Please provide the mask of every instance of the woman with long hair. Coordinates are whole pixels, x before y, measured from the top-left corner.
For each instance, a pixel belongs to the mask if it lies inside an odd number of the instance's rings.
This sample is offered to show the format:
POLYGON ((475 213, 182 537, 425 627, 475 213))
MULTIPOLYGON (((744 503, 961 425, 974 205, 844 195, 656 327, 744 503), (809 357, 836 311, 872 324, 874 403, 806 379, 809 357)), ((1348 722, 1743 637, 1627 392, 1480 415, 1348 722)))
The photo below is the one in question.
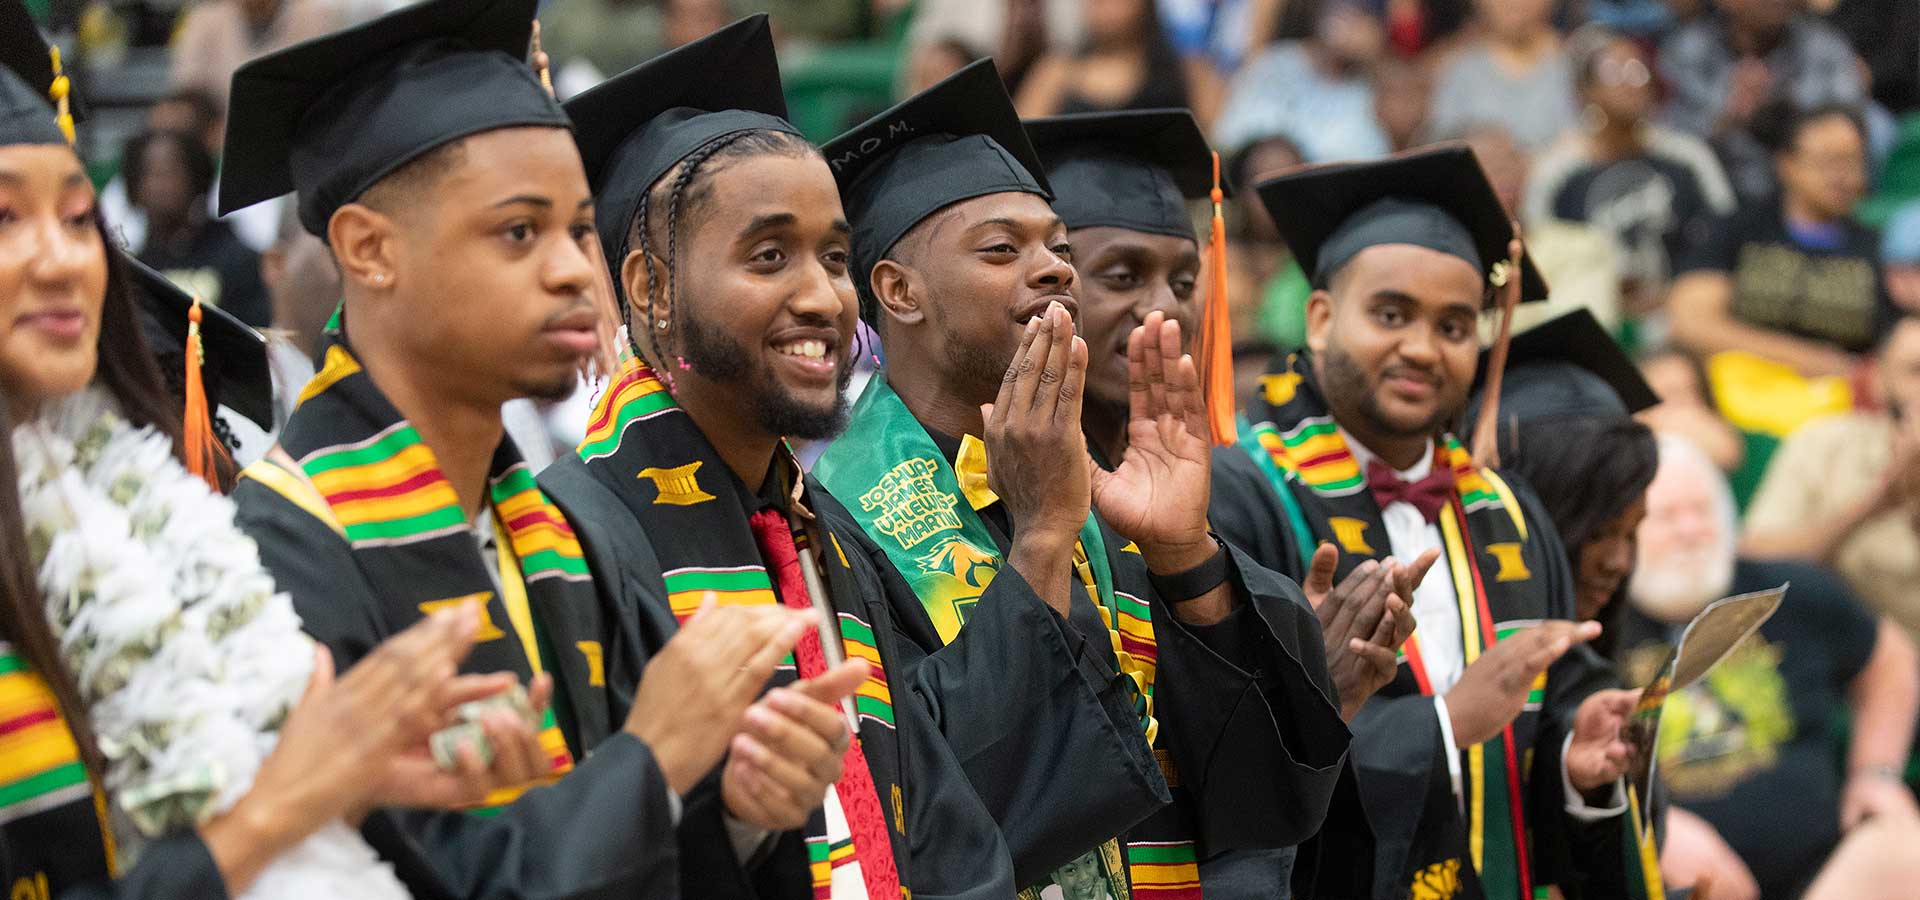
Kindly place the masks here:
MULTIPOLYGON (((493 698, 512 687, 512 676, 455 676, 478 625, 471 609, 444 613, 395 638, 335 682, 330 657, 312 642, 234 524, 232 506, 182 465, 178 404, 164 391, 142 336, 120 251, 113 249, 71 134, 57 56, 13 46, 0 76, 0 418, 10 439, 0 442, 0 816, 0 876, 11 897, 397 897, 406 893, 350 826, 378 805, 469 805, 497 786, 537 775, 538 740, 517 709, 474 716, 497 760, 489 768, 472 737, 430 753, 430 741, 465 703, 493 698)), ((0 28, 32 36, 24 8, 5 0, 0 28)))
POLYGON ((1196 95, 1189 81, 1196 71, 1185 64, 1166 35, 1152 0, 1087 0, 1082 4, 1087 33, 1082 47, 1065 53, 1056 48, 1040 58, 1018 90, 1017 108, 1024 119, 1070 113, 1135 109, 1192 107, 1203 123, 1210 120, 1213 104, 1196 95))

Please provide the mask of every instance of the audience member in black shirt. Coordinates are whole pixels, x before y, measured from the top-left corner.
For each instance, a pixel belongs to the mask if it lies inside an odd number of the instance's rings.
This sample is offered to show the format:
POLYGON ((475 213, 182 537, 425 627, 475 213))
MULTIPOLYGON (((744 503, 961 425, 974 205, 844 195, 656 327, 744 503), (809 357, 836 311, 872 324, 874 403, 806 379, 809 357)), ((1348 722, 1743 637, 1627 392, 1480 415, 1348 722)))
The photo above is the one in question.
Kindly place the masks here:
POLYGON ((265 327, 271 320, 270 306, 261 276, 258 255, 246 246, 225 223, 209 216, 206 195, 211 190, 216 169, 210 154, 194 136, 175 131, 149 131, 134 137, 128 145, 123 164, 131 201, 145 214, 148 223, 144 245, 137 257, 207 304, 216 305, 252 327, 265 327))
POLYGON ((1902 778, 1920 701, 1920 681, 1913 644, 1899 628, 1870 614, 1843 581, 1825 569, 1799 562, 1744 560, 1736 552, 1732 495, 1719 471, 1693 446, 1671 437, 1661 439, 1659 469, 1646 497, 1647 515, 1638 532, 1637 565, 1629 587, 1630 609, 1615 635, 1624 677, 1629 684, 1646 684, 1690 619, 1714 599, 1791 583, 1781 608, 1702 680, 1667 699, 1657 741, 1658 770, 1673 804, 1707 821, 1745 861, 1766 900, 1881 897, 1891 885, 1911 886, 1920 878, 1920 859, 1908 851, 1920 838, 1920 812, 1902 778), (1841 713, 1851 714, 1851 746, 1836 746, 1829 727, 1841 713), (1860 846, 1908 848, 1893 854, 1858 852, 1860 846))

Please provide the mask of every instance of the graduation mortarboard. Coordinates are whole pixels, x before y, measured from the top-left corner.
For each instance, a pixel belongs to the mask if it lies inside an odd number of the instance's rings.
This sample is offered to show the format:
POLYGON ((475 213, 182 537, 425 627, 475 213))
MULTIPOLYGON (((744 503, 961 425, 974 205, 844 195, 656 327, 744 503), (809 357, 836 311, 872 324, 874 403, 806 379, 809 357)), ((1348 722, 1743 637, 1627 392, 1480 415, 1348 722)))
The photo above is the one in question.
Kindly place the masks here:
MULTIPOLYGON (((1456 256, 1476 266, 1496 286, 1504 281, 1505 262, 1513 232, 1511 220, 1470 148, 1456 142, 1367 162, 1335 163, 1300 168, 1261 183, 1256 190, 1281 235, 1314 285, 1324 287, 1329 277, 1364 249, 1382 244, 1412 244, 1456 256)), ((1548 288, 1528 255, 1522 255, 1521 303, 1544 299, 1548 288)))
POLYGON ((822 149, 839 186, 843 204, 853 229, 852 248, 857 275, 854 282, 865 296, 868 272, 910 229, 940 209, 962 201, 996 193, 1024 192, 1052 199, 1040 163, 991 60, 979 60, 829 142, 822 149))
POLYGON ((76 98, 72 98, 69 83, 63 74, 56 70, 56 53, 45 40, 20 0, 0 0, 0 67, 0 122, 0 145, 27 144, 70 144, 73 138, 66 132, 80 112, 76 98))
POLYGON ((1027 133, 1045 167, 1045 174, 1054 194, 1053 207, 1069 229, 1108 226, 1148 233, 1193 238, 1195 233, 1187 201, 1209 198, 1212 185, 1212 152, 1191 113, 1183 108, 1071 114, 1025 121, 1027 133))
MULTIPOLYGON (((204 349, 203 377, 210 404, 222 405, 257 423, 264 430, 271 432, 274 426, 273 392, 266 341, 259 332, 219 308, 202 303, 201 339, 204 349)), ((145 338, 162 371, 177 373, 185 360, 193 297, 151 268, 123 252, 131 289, 145 338)))
POLYGON ((564 106, 574 123, 575 135, 596 200, 597 226, 608 263, 617 277, 627 250, 626 241, 641 200, 654 183, 695 150, 725 135, 760 129, 799 134, 787 120, 777 61, 766 14, 756 14, 626 71, 569 100, 564 106))
MULTIPOLYGON (((1588 310, 1579 308, 1512 337, 1500 401, 1501 420, 1511 422, 1557 417, 1626 417, 1659 403, 1658 397, 1629 356, 1588 310)), ((1485 380, 1488 353, 1482 353, 1477 382, 1485 380)), ((1477 394, 1473 406, 1480 406, 1477 394)))
POLYGON ((528 126, 568 127, 568 118, 525 60, 537 0, 425 0, 356 26, 295 45, 245 64, 234 74, 219 198, 222 215, 297 189, 300 221, 309 232, 323 236, 332 214, 401 166, 453 141, 493 129, 528 126))

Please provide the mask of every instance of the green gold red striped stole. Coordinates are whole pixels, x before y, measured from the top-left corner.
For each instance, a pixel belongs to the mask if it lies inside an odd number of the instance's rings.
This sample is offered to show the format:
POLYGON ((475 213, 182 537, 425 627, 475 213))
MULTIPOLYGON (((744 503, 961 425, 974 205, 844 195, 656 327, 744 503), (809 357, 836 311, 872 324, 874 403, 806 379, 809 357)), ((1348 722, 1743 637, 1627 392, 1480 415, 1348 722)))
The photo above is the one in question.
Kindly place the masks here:
POLYGON ((1196 846, 1192 841, 1172 842, 1129 842, 1127 846, 1128 871, 1134 900, 1202 900, 1203 896, 1200 884, 1196 846))
POLYGON ((90 796, 92 787, 74 739, 49 688, 7 644, 0 644, 0 823, 9 822, 90 796))

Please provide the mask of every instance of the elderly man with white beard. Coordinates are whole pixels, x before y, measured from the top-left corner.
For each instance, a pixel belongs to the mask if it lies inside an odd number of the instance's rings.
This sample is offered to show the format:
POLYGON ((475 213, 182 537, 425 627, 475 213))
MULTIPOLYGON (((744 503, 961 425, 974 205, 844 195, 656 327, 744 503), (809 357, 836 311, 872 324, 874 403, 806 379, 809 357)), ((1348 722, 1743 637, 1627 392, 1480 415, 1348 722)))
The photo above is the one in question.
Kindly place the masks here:
MULTIPOLYGON (((1920 812, 1902 779, 1920 700, 1920 677, 1913 645, 1901 629, 1871 614, 1838 576, 1802 562, 1745 560, 1737 555, 1733 497, 1721 473, 1700 450, 1679 439, 1662 437, 1658 472, 1646 495, 1647 516, 1638 531, 1637 567, 1629 585, 1630 610, 1620 632, 1621 664, 1628 683, 1645 683, 1688 621, 1707 604, 1720 597, 1792 583, 1779 611, 1703 680, 1667 699, 1657 751, 1660 769, 1675 807, 1667 855, 1703 852, 1695 816, 1715 829, 1751 869, 1763 900, 1908 897, 1920 867, 1910 850, 1920 838, 1920 812), (1843 703, 1850 713, 1852 739, 1843 759, 1828 726, 1843 703)), ((1694 885, 1700 896, 1722 896, 1707 885, 1694 885)))

